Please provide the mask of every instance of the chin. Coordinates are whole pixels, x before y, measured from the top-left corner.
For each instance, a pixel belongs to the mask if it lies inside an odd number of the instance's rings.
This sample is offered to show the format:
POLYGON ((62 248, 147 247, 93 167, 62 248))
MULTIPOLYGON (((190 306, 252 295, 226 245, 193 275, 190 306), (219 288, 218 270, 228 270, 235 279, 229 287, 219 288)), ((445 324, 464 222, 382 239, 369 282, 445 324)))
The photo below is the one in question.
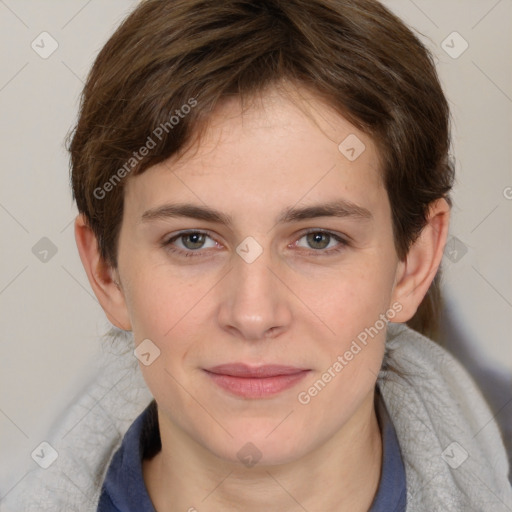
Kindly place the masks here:
POLYGON ((280 427, 275 427, 280 422, 274 423, 272 427, 268 429, 268 421, 265 421, 260 428, 255 428, 254 424, 249 428, 227 429, 233 435, 232 439, 227 434, 215 440, 210 439, 205 446, 216 456, 230 463, 242 464, 248 468, 256 466, 274 466, 286 464, 295 461, 307 452, 307 442, 303 439, 298 439, 293 436, 294 429, 290 427, 279 432, 280 427))

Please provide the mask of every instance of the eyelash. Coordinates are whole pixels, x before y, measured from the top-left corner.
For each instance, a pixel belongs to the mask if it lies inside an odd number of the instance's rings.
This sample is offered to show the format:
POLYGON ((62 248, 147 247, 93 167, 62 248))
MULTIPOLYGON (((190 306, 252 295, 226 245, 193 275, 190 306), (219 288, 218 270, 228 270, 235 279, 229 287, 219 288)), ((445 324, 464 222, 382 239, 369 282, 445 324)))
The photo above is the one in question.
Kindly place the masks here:
MULTIPOLYGON (((201 249, 184 251, 173 246, 173 242, 185 236, 193 234, 198 234, 205 235, 213 240, 213 239, 208 232, 197 230, 190 230, 181 232, 169 239, 163 241, 161 245, 168 251, 180 255, 178 256, 193 257, 203 257, 201 249)), ((326 250, 324 249, 310 250, 309 253, 316 256, 327 256, 340 252, 350 245, 348 241, 341 237, 329 231, 318 229, 313 229, 302 234, 297 241, 305 237, 310 234, 322 234, 327 235, 339 243, 339 246, 333 249, 326 250)))

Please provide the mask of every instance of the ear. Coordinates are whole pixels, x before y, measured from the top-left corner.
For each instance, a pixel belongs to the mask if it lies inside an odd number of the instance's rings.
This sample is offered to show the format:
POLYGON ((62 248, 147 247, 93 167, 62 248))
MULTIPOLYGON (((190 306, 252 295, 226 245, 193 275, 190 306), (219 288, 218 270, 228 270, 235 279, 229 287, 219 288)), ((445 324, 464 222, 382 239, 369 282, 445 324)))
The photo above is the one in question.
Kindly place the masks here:
POLYGON ((450 207, 445 199, 441 198, 433 202, 430 207, 427 224, 423 229, 418 238, 411 247, 407 255, 406 260, 398 264, 394 290, 391 303, 399 302, 402 306, 402 310, 393 318, 392 322, 404 323, 413 317, 427 292, 436 274, 441 262, 448 235, 450 212, 450 207))
POLYGON ((75 238, 81 260, 92 288, 98 300, 110 322, 117 327, 124 330, 131 330, 131 325, 122 289, 118 281, 115 269, 106 263, 100 254, 96 237, 94 233, 88 224, 84 216, 80 213, 75 220, 75 238))

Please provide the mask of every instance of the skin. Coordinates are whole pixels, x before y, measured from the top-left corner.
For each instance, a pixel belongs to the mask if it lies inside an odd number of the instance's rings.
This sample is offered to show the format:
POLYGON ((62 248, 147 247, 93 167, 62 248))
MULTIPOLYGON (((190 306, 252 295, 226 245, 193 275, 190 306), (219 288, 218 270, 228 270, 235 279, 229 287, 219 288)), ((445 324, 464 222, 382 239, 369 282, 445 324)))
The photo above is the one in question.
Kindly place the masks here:
POLYGON ((306 91, 271 89, 242 113, 238 99, 227 100, 214 113, 202 143, 126 182, 124 215, 119 240, 118 267, 112 270, 100 258, 95 237, 82 215, 77 216, 75 232, 80 255, 95 294, 112 323, 125 330, 132 330, 136 344, 148 338, 162 351, 150 366, 140 365, 143 376, 158 405, 162 451, 142 467, 150 497, 158 511, 270 510, 278 510, 367 511, 378 488, 382 458, 381 438, 374 408, 374 388, 384 352, 385 328, 380 331, 306 406, 296 396, 311 386, 348 349, 355 338, 395 304, 401 308, 392 321, 405 322, 413 316, 437 271, 446 241, 450 210, 443 198, 432 205, 429 221, 404 263, 398 260, 394 247, 389 199, 380 179, 379 155, 371 139, 306 91), (309 374, 296 386, 270 398, 248 399, 232 396, 213 383, 203 369, 232 361, 255 365, 277 363, 310 369, 309 374), (283 210, 327 203, 343 199, 368 210, 372 218, 322 216, 282 223, 276 221, 283 210), (160 217, 142 221, 142 214, 163 205, 178 202, 213 208, 232 218, 232 225, 186 217, 160 217), (337 148, 349 134, 355 134, 367 147, 352 163, 337 148), (264 252, 250 264, 240 257, 235 248, 248 236, 255 239, 264 252), (174 253, 161 243, 188 229, 207 232, 203 245, 192 237, 175 238, 171 247, 196 255, 188 257, 174 253), (262 458, 251 468, 242 464, 236 455, 249 441, 258 448, 262 458), (327 231, 349 241, 344 246, 332 237, 307 237, 305 230, 327 231))

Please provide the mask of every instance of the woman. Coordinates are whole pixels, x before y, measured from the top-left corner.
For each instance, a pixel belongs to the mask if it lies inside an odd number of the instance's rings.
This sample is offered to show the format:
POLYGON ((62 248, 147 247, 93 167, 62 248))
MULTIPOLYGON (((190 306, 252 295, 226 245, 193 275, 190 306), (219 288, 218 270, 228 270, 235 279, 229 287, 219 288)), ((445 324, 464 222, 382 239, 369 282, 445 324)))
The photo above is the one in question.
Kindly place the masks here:
POLYGON ((115 511, 390 510, 511 510, 512 502, 507 460, 498 429, 478 390, 458 362, 422 334, 434 336, 437 312, 439 268, 448 231, 454 167, 449 159, 449 110, 428 51, 404 24, 379 3, 367 0, 223 0, 145 1, 123 22, 98 55, 84 89, 78 122, 70 141, 73 192, 80 213, 74 226, 78 249, 93 290, 113 326, 133 335, 134 351, 150 395, 134 400, 145 409, 124 409, 112 387, 126 376, 119 368, 110 370, 108 391, 99 399, 98 383, 91 386, 108 415, 86 414, 69 439, 93 448, 82 454, 76 445, 60 448, 59 466, 46 475, 47 509, 115 511), (63 472, 82 480, 80 485, 58 484, 63 472), (120 414, 126 421, 114 430, 120 414))

